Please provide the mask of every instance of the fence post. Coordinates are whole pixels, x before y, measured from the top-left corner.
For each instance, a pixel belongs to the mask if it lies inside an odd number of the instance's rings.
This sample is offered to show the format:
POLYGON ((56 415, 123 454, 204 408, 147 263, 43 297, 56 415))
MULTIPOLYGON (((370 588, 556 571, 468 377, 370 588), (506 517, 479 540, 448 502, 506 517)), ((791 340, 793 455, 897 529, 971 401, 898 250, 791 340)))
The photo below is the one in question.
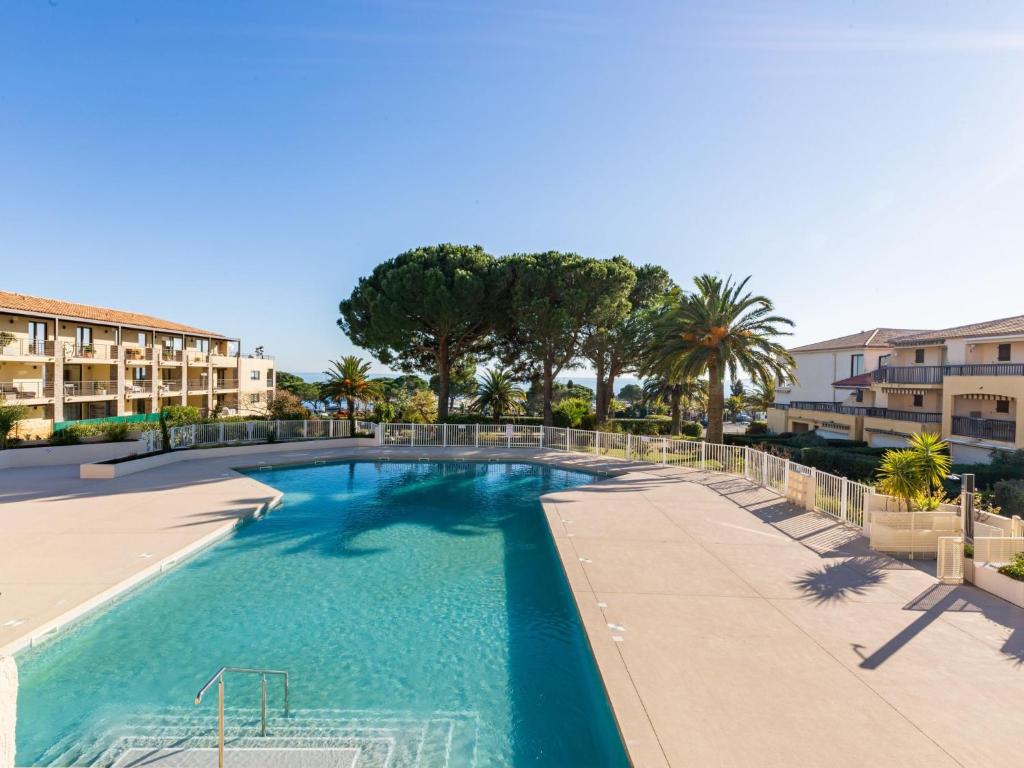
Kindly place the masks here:
POLYGON ((667 466, 667 439, 662 436, 661 441, 662 464, 667 466))
POLYGON ((442 447, 447 447, 448 443, 448 424, 442 424, 442 447))
POLYGON ((633 453, 633 448, 632 444, 633 442, 632 438, 632 434, 627 434, 626 439, 626 459, 628 460, 632 457, 633 453))
POLYGON ((600 441, 601 433, 595 431, 594 434, 595 436, 594 441, 595 451, 595 455, 600 455, 600 441))
POLYGON ((812 467, 809 482, 810 486, 808 490, 808 501, 807 508, 811 510, 817 510, 817 469, 812 467))
POLYGON ((789 498, 789 489, 790 467, 790 459, 786 458, 784 462, 783 470, 784 474, 783 485, 783 495, 787 498, 789 498))
POLYGON ((841 516, 844 523, 848 523, 848 496, 849 482, 847 479, 843 478, 841 482, 841 516))
POLYGON ((539 448, 544 449, 544 428, 545 427, 541 426, 538 433, 539 439, 539 448))
POLYGON ((277 440, 280 440, 282 436, 280 428, 280 420, 275 420, 275 435, 277 440))
POLYGON ((749 481, 750 479, 750 466, 751 462, 750 459, 750 455, 751 449, 748 447, 744 447, 744 478, 749 481))
POLYGON ((475 426, 475 447, 479 447, 479 430, 480 426, 478 422, 477 424, 473 425, 475 426))
POLYGON ((701 450, 700 454, 701 470, 706 472, 706 460, 707 462, 706 453, 707 445, 706 440, 701 440, 701 450))
POLYGON ((308 427, 309 421, 307 420, 303 420, 303 439, 306 439, 308 436, 308 427))
POLYGON ((769 474, 769 464, 768 453, 764 451, 761 451, 762 462, 761 479, 761 484, 766 487, 770 487, 771 485, 769 474))

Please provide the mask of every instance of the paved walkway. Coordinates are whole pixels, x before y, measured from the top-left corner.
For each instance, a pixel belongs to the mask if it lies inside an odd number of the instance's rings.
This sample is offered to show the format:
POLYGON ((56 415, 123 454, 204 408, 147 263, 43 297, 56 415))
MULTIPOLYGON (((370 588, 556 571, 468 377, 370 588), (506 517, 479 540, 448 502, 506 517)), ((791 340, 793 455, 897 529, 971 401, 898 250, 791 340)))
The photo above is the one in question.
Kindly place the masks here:
POLYGON ((930 766, 1012 766, 1021 762, 1021 703, 1024 692, 1024 611, 975 588, 942 586, 926 571, 868 551, 859 537, 825 517, 801 510, 740 479, 691 471, 652 469, 544 497, 545 507, 619 722, 637 766, 930 766))
POLYGON ((514 458, 564 463, 621 474, 593 485, 545 497, 545 509, 622 730, 636 766, 861 766, 870 761, 899 766, 1012 765, 1020 762, 1020 703, 1024 689, 1024 611, 970 587, 941 587, 927 571, 870 553, 850 531, 820 516, 793 508, 772 494, 732 477, 596 459, 590 456, 528 450, 370 448, 317 450, 185 462, 111 481, 80 481, 72 469, 5 470, 0 478, 0 652, 21 646, 36 634, 105 599, 172 560, 230 531, 237 521, 276 501, 275 491, 230 469, 248 463, 282 463, 351 456, 514 458))

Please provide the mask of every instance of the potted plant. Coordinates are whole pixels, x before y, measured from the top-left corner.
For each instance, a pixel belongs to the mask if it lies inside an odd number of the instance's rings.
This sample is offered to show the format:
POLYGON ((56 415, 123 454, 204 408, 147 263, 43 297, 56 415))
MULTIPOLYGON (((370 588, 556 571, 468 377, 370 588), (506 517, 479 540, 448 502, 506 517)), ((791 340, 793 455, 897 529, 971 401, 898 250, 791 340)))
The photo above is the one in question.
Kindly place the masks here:
POLYGON ((81 356, 87 358, 93 358, 95 354, 95 347, 91 342, 81 347, 81 356))

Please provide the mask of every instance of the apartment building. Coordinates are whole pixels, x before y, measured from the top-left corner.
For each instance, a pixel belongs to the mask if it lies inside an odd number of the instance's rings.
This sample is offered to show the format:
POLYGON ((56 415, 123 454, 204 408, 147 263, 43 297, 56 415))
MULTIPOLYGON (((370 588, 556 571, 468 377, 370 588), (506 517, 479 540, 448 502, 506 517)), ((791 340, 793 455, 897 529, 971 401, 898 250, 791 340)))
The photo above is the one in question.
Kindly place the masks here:
MULTIPOLYGON (((1024 395, 1024 315, 931 331, 920 331, 891 335, 875 367, 832 381, 835 396, 829 400, 799 400, 781 397, 769 416, 771 426, 778 431, 803 431, 816 428, 826 438, 839 434, 880 447, 901 447, 913 432, 939 432, 950 444, 955 462, 988 462, 994 452, 1024 448, 1024 425, 1017 423, 1024 415, 1020 403, 1024 395)), ((802 376, 799 357, 797 377, 802 376)))
POLYGON ((258 415, 272 394, 275 381, 273 360, 261 354, 241 354, 241 340, 148 315, 0 291, 0 400, 22 403, 30 408, 30 418, 18 424, 20 436, 46 436, 56 427, 79 420, 156 413, 166 405, 193 405, 208 413, 258 415))

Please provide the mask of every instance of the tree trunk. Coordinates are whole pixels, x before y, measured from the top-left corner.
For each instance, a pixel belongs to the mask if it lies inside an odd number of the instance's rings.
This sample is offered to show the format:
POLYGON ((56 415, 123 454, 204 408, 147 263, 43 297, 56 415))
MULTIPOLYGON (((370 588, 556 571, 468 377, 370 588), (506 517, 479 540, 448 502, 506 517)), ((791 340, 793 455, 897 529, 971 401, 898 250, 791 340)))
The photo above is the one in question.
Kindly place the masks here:
POLYGON ((553 411, 552 407, 553 387, 553 381, 552 366, 550 360, 545 360, 543 364, 543 425, 549 427, 553 426, 553 411))
POLYGON ((441 338, 437 356, 438 372, 438 408, 437 423, 443 423, 449 414, 449 395, 451 363, 447 338, 441 338))
POLYGON ((610 369, 608 373, 607 382, 605 389, 605 406, 606 418, 610 419, 614 415, 611 411, 612 402, 614 399, 614 389, 615 373, 614 369, 610 369))
POLYGON ((672 387, 670 402, 671 422, 671 432, 674 436, 680 434, 681 426, 681 410, 682 386, 677 384, 672 387))
POLYGON ((713 358, 709 363, 708 368, 709 381, 708 386, 708 417, 707 438, 708 442, 717 443, 723 443, 724 402, 725 403, 723 370, 718 360, 713 358))
POLYGON ((347 398, 348 408, 348 418, 351 428, 351 435, 355 435, 355 400, 352 396, 347 398))
POLYGON ((605 400, 605 396, 606 390, 604 384, 605 374, 604 355, 598 355, 598 361, 596 365, 595 410, 596 423, 599 425, 605 423, 607 407, 605 400))

